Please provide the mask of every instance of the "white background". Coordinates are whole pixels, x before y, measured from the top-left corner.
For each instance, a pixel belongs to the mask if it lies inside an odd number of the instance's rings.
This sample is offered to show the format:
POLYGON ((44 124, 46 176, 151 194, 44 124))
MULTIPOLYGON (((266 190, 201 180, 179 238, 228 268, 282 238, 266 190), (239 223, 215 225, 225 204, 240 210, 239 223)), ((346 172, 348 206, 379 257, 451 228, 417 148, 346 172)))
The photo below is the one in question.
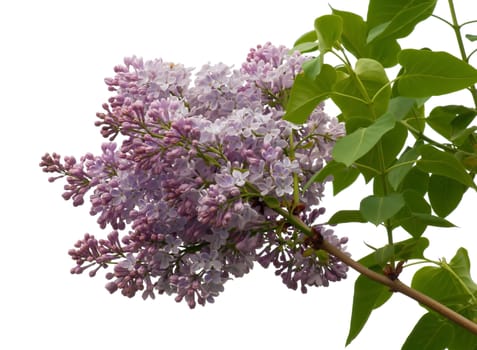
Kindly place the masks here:
MULTIPOLYGON (((3 225, 1 230, 0 349, 135 349, 146 348, 169 349, 281 349, 290 348, 343 349, 348 329, 355 272, 350 272, 349 279, 326 288, 314 289, 306 295, 287 289, 273 273, 258 266, 244 278, 227 283, 225 292, 211 305, 191 311, 185 303, 177 304, 168 296, 159 296, 155 301, 124 298, 121 294, 110 295, 103 287, 106 281, 100 276, 93 278, 68 274, 73 262, 66 253, 72 244, 86 232, 102 235, 87 207, 75 208, 61 199, 62 183, 49 184, 38 166, 41 157, 46 151, 78 156, 88 151, 98 153, 103 140, 94 126, 95 114, 109 95, 102 78, 112 76, 114 65, 122 63, 123 57, 135 54, 146 59, 159 58, 196 67, 208 62, 222 62, 239 67, 250 48, 268 41, 290 47, 298 36, 312 28, 314 18, 330 12, 327 2, 306 0, 170 1, 85 1, 19 0, 0 3, 0 88, 1 216, 3 225)), ((373 313, 367 327, 347 349, 398 349, 423 311, 415 302, 401 295, 394 295, 390 303, 373 313)), ((462 206, 450 217, 460 228, 443 230, 431 229, 427 234, 434 242, 427 252, 428 258, 452 257, 459 246, 466 246, 472 261, 477 264, 475 229, 475 192, 465 194, 462 206)), ((401 42, 403 48, 430 48, 458 52, 450 29, 432 18, 410 38, 401 42)), ((378 245, 385 243, 385 231, 370 225, 344 225, 338 228, 338 234, 350 237, 349 250, 358 259, 370 252, 362 242, 378 245)), ((330 193, 323 203, 331 214, 338 209, 355 209, 368 191, 360 181, 355 189, 333 198, 330 193)), ((330 0, 332 7, 365 15, 367 1, 330 0)), ((474 19, 473 1, 456 0, 458 15, 463 20, 474 19)), ((465 104, 469 99, 459 96, 445 97, 432 103, 465 104)), ((446 17, 446 1, 440 0, 439 13, 446 17)), ((465 33, 477 33, 477 26, 469 26, 465 33)), ((409 273, 402 278, 409 283, 409 273)))

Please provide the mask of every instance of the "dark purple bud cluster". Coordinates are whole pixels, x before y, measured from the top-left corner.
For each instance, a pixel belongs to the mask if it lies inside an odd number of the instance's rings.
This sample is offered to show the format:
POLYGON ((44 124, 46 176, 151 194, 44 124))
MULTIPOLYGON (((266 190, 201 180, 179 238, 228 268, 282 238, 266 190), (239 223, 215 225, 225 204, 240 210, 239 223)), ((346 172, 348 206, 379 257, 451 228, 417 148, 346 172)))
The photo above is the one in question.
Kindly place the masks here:
POLYGON ((118 290, 130 298, 141 290, 143 298, 154 297, 156 293, 174 295, 177 301, 185 300, 191 308, 210 302, 223 291, 225 282, 234 277, 240 277, 249 272, 255 261, 265 266, 273 264, 287 286, 296 289, 299 283, 304 293, 307 286, 325 286, 346 277, 347 267, 332 257, 309 246, 304 235, 293 228, 273 208, 270 201, 291 212, 299 206, 303 220, 334 245, 343 250, 347 239, 339 239, 328 230, 313 223, 322 211, 311 209, 320 203, 323 192, 323 183, 314 183, 304 192, 304 186, 329 158, 334 141, 345 132, 338 121, 324 113, 322 105, 316 108, 305 125, 297 126, 282 119, 286 102, 294 80, 306 58, 283 47, 276 47, 268 43, 252 50, 240 70, 233 70, 224 64, 206 65, 192 76, 192 70, 181 65, 157 60, 147 61, 134 57, 125 59, 124 65, 115 67, 115 77, 106 79, 109 90, 115 93, 105 105, 97 123, 103 136, 117 142, 103 143, 101 155, 85 154, 78 163, 73 157, 62 160, 56 153, 44 155, 40 164, 45 172, 59 174, 50 181, 66 176, 64 199, 73 199, 73 205, 83 204, 85 192, 90 191, 91 214, 96 216, 101 228, 111 227, 114 231, 104 240, 88 234, 69 252, 76 264, 71 273, 81 273, 88 268, 92 277, 101 267, 108 268, 106 288, 112 293, 118 290))

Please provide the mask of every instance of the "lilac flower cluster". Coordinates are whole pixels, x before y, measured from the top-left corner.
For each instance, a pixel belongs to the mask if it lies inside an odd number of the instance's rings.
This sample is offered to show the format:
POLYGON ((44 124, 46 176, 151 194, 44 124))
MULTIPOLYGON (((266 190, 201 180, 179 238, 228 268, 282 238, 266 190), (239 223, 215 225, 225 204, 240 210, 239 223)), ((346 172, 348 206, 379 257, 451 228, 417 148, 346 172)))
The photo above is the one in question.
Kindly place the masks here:
POLYGON ((311 208, 318 205, 323 194, 323 183, 313 183, 305 192, 303 187, 329 157, 334 140, 343 134, 343 129, 337 120, 326 115, 321 106, 314 111, 305 125, 297 126, 282 119, 290 89, 306 58, 283 47, 277 47, 269 43, 251 50, 241 69, 233 70, 224 64, 204 65, 194 76, 190 68, 161 60, 144 61, 136 57, 126 58, 123 65, 115 67, 115 77, 104 80, 114 95, 97 115, 101 134, 112 142, 103 143, 101 155, 86 154, 77 161, 74 157, 61 157, 55 153, 44 155, 41 164, 43 171, 58 174, 49 181, 66 177, 64 198, 73 200, 74 206, 83 204, 85 194, 90 191, 91 215, 96 215, 101 228, 111 227, 113 231, 103 240, 87 233, 69 253, 76 263, 71 273, 81 273, 88 268, 92 277, 102 268, 113 267, 106 275, 108 281, 106 288, 112 293, 118 290, 130 298, 141 290, 143 298, 154 298, 156 293, 174 295, 177 301, 185 300, 190 307, 212 301, 224 288, 224 283, 233 277, 240 277, 249 272, 255 261, 266 267, 273 264, 287 286, 296 290, 300 282, 302 292, 306 292, 306 286, 323 286, 346 277, 347 266, 332 257, 320 254, 306 244, 307 238, 293 227, 275 209, 279 207, 301 218, 325 239, 343 250, 347 239, 338 239, 331 231, 315 224, 316 219, 324 211, 311 208))

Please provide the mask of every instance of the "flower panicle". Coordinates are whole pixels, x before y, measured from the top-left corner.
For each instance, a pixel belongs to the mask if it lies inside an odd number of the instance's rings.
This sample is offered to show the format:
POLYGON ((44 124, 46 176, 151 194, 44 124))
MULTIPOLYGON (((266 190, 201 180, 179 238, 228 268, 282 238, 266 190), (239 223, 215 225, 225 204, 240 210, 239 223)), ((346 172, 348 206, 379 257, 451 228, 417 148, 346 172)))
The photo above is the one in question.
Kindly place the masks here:
POLYGON ((68 252, 77 265, 71 271, 76 274, 89 270, 90 276, 95 276, 102 268, 106 269, 106 289, 112 293, 118 291, 130 298, 141 292, 143 298, 153 298, 159 294, 173 295, 176 301, 184 301, 191 308, 213 302, 231 278, 245 276, 257 262, 265 267, 273 265, 287 287, 305 292, 309 286, 325 286, 345 278, 347 267, 330 256, 324 257, 274 209, 274 204, 292 210, 300 201, 302 219, 331 243, 343 250, 346 239, 339 239, 330 230, 315 224, 315 220, 324 211, 311 209, 319 205, 323 194, 323 183, 314 183, 304 192, 304 186, 329 158, 334 141, 344 133, 342 125, 325 113, 321 104, 313 111, 305 125, 296 126, 282 119, 290 89, 306 57, 268 43, 251 50, 244 64, 237 71, 223 64, 205 65, 193 75, 191 69, 179 64, 158 60, 145 61, 135 56, 125 59, 124 64, 114 67, 115 76, 104 81, 114 95, 105 103, 96 123, 102 136, 111 141, 103 143, 99 155, 87 154, 78 161, 73 157, 61 158, 57 153, 45 154, 40 165, 45 172, 57 174, 51 181, 66 177, 64 198, 73 200, 74 205, 83 205, 86 193, 90 193, 90 214, 96 216, 100 229, 113 228, 107 239, 97 239, 88 233, 68 252))

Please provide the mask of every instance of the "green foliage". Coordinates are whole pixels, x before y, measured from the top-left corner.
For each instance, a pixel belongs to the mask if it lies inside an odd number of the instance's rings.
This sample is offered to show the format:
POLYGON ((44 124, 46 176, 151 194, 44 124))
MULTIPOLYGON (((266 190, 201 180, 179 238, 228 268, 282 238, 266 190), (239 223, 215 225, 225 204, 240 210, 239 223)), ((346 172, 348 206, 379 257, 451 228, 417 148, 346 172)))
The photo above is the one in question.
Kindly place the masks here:
POLYGON ((367 21, 369 28, 368 43, 378 39, 392 39, 401 38, 409 35, 417 24, 431 15, 438 0, 407 0, 393 1, 371 0, 369 1, 367 21))
POLYGON ((314 25, 317 34, 317 38, 319 43, 319 49, 322 56, 327 52, 331 50, 337 43, 341 37, 343 26, 341 17, 334 15, 326 15, 316 19, 314 25))
POLYGON ((430 178, 428 191, 430 203, 436 214, 442 217, 445 217, 451 213, 458 205, 467 189, 467 187, 459 182, 452 179, 451 178, 438 175, 432 175, 430 178))
POLYGON ((462 146, 466 140, 470 130, 471 135, 475 129, 475 127, 468 129, 467 128, 474 119, 477 114, 477 110, 458 105, 451 105, 449 106, 440 106, 433 109, 426 120, 427 124, 433 128, 437 132, 449 141, 453 142, 458 146, 462 146))
POLYGON ((466 88, 477 81, 477 70, 465 62, 446 52, 434 52, 427 50, 421 50, 410 49, 401 51, 398 57, 399 63, 404 67, 404 74, 400 76, 398 83, 398 90, 403 96, 416 97, 426 97, 446 94, 466 88))
POLYGON ((421 157, 416 163, 419 170, 426 172, 443 176, 453 179, 468 187, 474 187, 473 180, 471 176, 467 172, 462 163, 457 160, 455 156, 446 152, 437 150, 434 146, 426 145, 419 148, 421 157))
POLYGON ((348 167, 371 150, 385 134, 393 128, 395 124, 395 120, 392 114, 387 114, 368 127, 364 128, 360 128, 354 132, 338 140, 333 150, 333 158, 338 162, 342 162, 348 167))
POLYGON ((445 350, 453 336, 453 330, 450 324, 442 320, 436 315, 432 313, 427 313, 420 319, 406 340, 401 350, 413 350, 417 349, 424 350, 445 350))
POLYGON ((350 344, 351 342, 360 332, 369 318, 373 310, 376 309, 385 303, 392 295, 392 293, 387 286, 383 285, 372 280, 365 276, 361 275, 357 279, 355 283, 353 303, 352 316, 349 333, 346 341, 346 345, 350 344))
POLYGON ((332 88, 336 80, 336 72, 334 68, 329 65, 323 65, 320 70, 320 74, 313 79, 312 79, 304 74, 300 74, 296 77, 295 82, 291 91, 286 113, 283 119, 299 124, 301 124, 305 122, 312 111, 319 103, 329 97, 332 91, 332 88))
POLYGON ((397 213, 405 204, 402 194, 397 193, 393 193, 386 196, 370 196, 363 199, 360 204, 360 211, 363 217, 370 222, 376 225, 380 224, 389 219, 397 213))
MULTIPOLYGON (((349 333, 346 342, 347 346, 360 332, 369 318, 373 310, 377 309, 390 299, 392 293, 388 287, 371 280, 365 276, 361 276, 355 281, 353 304, 349 333)), ((396 243, 392 247, 386 246, 377 250, 359 261, 363 265, 368 267, 375 271, 381 270, 386 264, 391 256, 404 260, 420 259, 423 258, 423 253, 429 243, 424 237, 419 239, 412 239, 396 243)))
MULTIPOLYGON (((439 267, 424 267, 415 273, 412 283, 412 287, 420 291, 469 318, 475 320, 477 315, 477 285, 472 279, 470 273, 470 262, 466 248, 460 248, 449 264, 444 260, 440 261, 439 267)), ((428 349, 443 349, 447 347, 452 350, 465 349, 475 349, 477 346, 477 336, 458 326, 452 322, 433 313, 428 313, 420 320, 409 336, 404 345, 403 349, 415 349, 412 347, 423 341, 418 338, 427 337, 433 346, 428 349), (435 329, 440 329, 447 335, 445 339, 441 338, 435 329)))
POLYGON ((337 212, 329 219, 328 224, 333 225, 344 223, 357 222, 359 222, 363 223, 368 222, 362 216, 360 211, 356 210, 342 210, 337 212))
MULTIPOLYGON (((477 172, 477 90, 474 86, 477 81, 477 71, 468 60, 477 50, 467 56, 462 40, 463 36, 453 8, 453 0, 448 1, 451 21, 441 21, 452 26, 452 31, 456 36, 461 58, 447 52, 437 52, 430 49, 401 49, 398 40, 412 34, 419 24, 431 16, 436 6, 436 0, 404 0, 396 1, 370 0, 366 19, 354 13, 332 8, 332 14, 318 17, 314 23, 314 29, 302 35, 295 43, 295 48, 303 52, 320 51, 304 65, 304 72, 298 75, 290 92, 285 119, 295 123, 306 123, 308 116, 321 101, 331 99, 340 111, 339 119, 345 126, 347 135, 336 141, 330 161, 310 180, 305 189, 316 181, 332 178, 334 196, 351 186, 361 174, 367 184, 372 181, 372 193, 364 194, 359 208, 340 210, 329 219, 328 224, 337 225, 347 223, 370 223, 383 226, 388 243, 378 248, 358 262, 381 274, 384 269, 395 269, 397 262, 411 260, 428 265, 417 271, 412 280, 412 287, 430 296, 471 320, 477 320, 477 286, 470 277, 470 263, 466 249, 461 248, 449 264, 445 260, 433 262, 424 258, 423 253, 429 242, 424 236, 428 234, 429 227, 455 227, 446 217, 456 209, 469 188, 476 189, 473 178, 477 172), (457 92, 462 90, 470 92, 474 106, 465 106, 461 102, 434 107, 430 113, 425 108, 428 100, 436 101, 436 96, 457 92), (403 229, 413 238, 396 243, 393 239, 395 229, 403 229), (333 66, 326 62, 331 51, 340 61, 340 65, 333 66), (387 68, 400 64, 398 71, 392 78, 387 68)), ((418 322, 404 344, 402 349, 466 349, 477 350, 477 336, 439 314, 429 310, 418 322)), ((352 315, 347 345, 357 336, 374 310, 384 304, 391 296, 389 288, 361 275, 355 283, 352 315)), ((468 42, 477 41, 477 35, 467 34, 468 42)))

